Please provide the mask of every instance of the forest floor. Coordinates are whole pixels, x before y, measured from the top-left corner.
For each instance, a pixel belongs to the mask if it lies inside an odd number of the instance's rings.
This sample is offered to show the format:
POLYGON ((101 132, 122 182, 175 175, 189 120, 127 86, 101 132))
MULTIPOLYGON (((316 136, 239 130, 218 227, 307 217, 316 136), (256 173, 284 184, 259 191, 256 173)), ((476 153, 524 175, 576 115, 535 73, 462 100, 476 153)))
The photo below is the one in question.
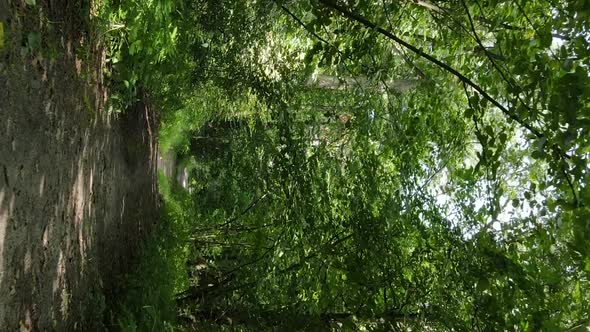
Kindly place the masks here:
POLYGON ((159 217, 159 199, 156 182, 157 124, 153 111, 142 102, 119 117, 105 111, 106 89, 103 80, 104 54, 97 37, 82 16, 81 1, 28 1, 0 0, 0 19, 4 32, 4 45, 0 51, 0 326, 3 331, 28 330, 96 330, 105 328, 103 323, 116 298, 124 291, 121 286, 125 274, 132 267, 144 240, 159 217))

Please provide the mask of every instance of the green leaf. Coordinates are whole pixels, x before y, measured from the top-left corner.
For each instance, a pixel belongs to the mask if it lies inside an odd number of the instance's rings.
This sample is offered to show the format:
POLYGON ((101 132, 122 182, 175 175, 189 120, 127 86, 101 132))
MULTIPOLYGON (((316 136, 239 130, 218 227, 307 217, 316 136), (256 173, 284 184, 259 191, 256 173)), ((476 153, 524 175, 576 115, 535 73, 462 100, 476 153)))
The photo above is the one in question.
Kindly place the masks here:
POLYGON ((41 34, 38 32, 30 32, 27 37, 28 47, 31 52, 38 50, 41 46, 41 34))
POLYGON ((478 282, 476 288, 478 292, 482 292, 489 288, 490 284, 489 280, 486 278, 481 278, 478 282))
POLYGON ((574 300, 575 300, 579 301, 581 298, 581 294, 582 296, 580 285, 580 281, 578 280, 575 285, 573 295, 574 300))
POLYGON ((544 153, 542 151, 536 150, 532 152, 531 157, 534 159, 540 159, 544 157, 544 153))
POLYGON ((27 5, 34 6, 36 5, 36 0, 25 0, 25 2, 27 5))
POLYGON ((563 62, 562 67, 565 72, 570 72, 573 68, 574 63, 571 59, 567 59, 563 62))
POLYGON ((539 39, 540 37, 540 46, 544 48, 547 48, 551 46, 552 42, 552 36, 550 31, 541 31, 540 34, 539 39))
POLYGON ((469 98, 469 102, 472 107, 478 107, 479 105, 479 99, 480 99, 478 94, 475 94, 469 98))

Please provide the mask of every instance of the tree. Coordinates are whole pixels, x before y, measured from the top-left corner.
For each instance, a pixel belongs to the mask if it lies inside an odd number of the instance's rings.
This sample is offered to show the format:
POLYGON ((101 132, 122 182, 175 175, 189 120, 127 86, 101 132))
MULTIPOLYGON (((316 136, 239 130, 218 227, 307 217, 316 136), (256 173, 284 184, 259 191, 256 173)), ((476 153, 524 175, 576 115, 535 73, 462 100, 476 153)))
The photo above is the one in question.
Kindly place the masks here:
POLYGON ((225 315, 246 326, 290 324, 300 329, 341 324, 387 329, 428 328, 434 330, 565 330, 587 325, 590 296, 586 291, 590 271, 588 166, 590 129, 587 24, 571 18, 587 16, 583 1, 344 1, 328 0, 276 1, 188 2, 180 35, 191 51, 196 94, 218 89, 216 105, 224 105, 224 116, 194 134, 193 153, 205 155, 195 164, 202 170, 193 199, 196 209, 192 253, 207 258, 207 268, 198 273, 192 286, 179 295, 179 303, 204 321, 225 315), (223 153, 209 153, 210 140, 223 137, 223 153), (225 130, 228 123, 240 123, 241 130, 225 130))

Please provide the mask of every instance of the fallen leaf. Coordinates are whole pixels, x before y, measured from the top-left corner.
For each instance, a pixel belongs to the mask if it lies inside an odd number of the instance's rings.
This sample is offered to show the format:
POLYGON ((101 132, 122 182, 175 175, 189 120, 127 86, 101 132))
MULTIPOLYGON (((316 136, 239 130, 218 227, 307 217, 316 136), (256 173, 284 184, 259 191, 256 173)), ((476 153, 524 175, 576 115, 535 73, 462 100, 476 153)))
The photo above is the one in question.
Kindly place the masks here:
POLYGON ((0 22, 0 48, 1 50, 4 46, 4 29, 3 24, 4 23, 0 22))

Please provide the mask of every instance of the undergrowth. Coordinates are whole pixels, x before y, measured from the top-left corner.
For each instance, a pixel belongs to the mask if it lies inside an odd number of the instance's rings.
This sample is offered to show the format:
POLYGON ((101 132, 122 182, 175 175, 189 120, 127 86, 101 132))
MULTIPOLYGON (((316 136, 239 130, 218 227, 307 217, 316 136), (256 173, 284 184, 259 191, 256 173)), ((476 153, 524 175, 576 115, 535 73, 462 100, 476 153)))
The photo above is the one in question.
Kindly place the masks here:
MULTIPOLYGON (((131 108, 138 100, 141 91, 147 92, 164 119, 177 119, 172 125, 175 130, 186 126, 187 121, 204 123, 205 114, 200 121, 195 118, 202 115, 192 113, 190 119, 179 117, 175 111, 186 108, 186 92, 183 88, 191 85, 181 83, 188 79, 187 60, 177 47, 178 39, 178 25, 182 18, 182 3, 176 0, 106 0, 99 2, 96 12, 95 21, 106 50, 107 69, 104 74, 109 86, 109 110, 117 113, 131 108)), ((160 222, 149 238, 144 243, 138 265, 124 280, 125 295, 121 297, 108 322, 110 326, 122 331, 175 331, 177 317, 175 295, 186 289, 189 282, 185 264, 188 256, 188 222, 192 220, 193 211, 190 207, 190 196, 172 179, 167 179, 161 172, 158 176, 159 188, 163 200, 160 222)), ((162 151, 178 147, 187 130, 179 130, 181 137, 175 137, 176 133, 166 134, 165 125, 160 140, 163 144, 162 151)))
POLYGON ((161 172, 159 178, 159 186, 163 201, 163 206, 159 226, 152 234, 151 238, 146 241, 139 264, 133 273, 127 276, 125 284, 126 294, 121 300, 119 305, 115 324, 122 331, 174 331, 176 315, 175 294, 179 293, 188 287, 188 276, 185 263, 188 255, 188 222, 191 210, 186 208, 190 201, 187 194, 175 187, 161 172))
POLYGON ((187 63, 182 60, 177 48, 178 32, 177 22, 181 16, 177 1, 173 0, 105 0, 99 5, 97 17, 101 27, 101 33, 107 50, 106 61, 109 69, 105 74, 109 83, 109 105, 111 110, 117 112, 127 109, 135 103, 141 90, 146 90, 162 104, 172 105, 182 100, 179 81, 187 63))

